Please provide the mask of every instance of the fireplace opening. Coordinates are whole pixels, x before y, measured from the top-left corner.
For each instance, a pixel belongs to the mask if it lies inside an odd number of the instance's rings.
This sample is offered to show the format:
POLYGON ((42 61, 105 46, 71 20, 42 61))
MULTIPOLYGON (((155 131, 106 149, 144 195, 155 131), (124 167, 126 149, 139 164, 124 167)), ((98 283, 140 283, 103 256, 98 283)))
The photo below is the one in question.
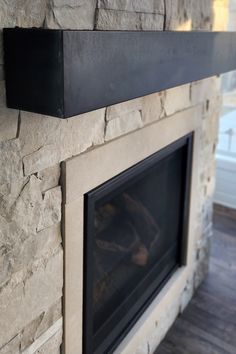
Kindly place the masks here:
POLYGON ((177 268, 185 264, 185 254, 187 239, 188 217, 192 158, 193 133, 173 143, 84 195, 84 290, 83 327, 83 352, 87 354, 97 354, 112 353, 120 342, 177 268))

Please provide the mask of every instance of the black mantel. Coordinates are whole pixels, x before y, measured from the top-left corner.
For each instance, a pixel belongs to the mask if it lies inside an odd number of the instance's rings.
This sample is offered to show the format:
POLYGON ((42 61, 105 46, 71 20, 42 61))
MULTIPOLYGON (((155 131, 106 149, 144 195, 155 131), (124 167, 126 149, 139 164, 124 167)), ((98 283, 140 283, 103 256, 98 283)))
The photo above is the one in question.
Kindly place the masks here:
POLYGON ((142 32, 136 31, 90 31, 12 28, 4 30, 5 72, 6 80, 7 103, 8 107, 64 118, 76 115, 162 90, 236 69, 236 32, 168 32, 148 31, 142 32))

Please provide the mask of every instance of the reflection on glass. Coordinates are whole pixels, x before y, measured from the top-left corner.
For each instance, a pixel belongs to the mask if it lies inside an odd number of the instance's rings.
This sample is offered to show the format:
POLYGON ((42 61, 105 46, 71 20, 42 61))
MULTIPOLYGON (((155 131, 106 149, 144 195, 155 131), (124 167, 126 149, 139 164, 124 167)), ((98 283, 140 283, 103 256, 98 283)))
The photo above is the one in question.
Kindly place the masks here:
MULTIPOLYGON (((183 187, 185 156, 185 147, 178 150, 158 163, 143 177, 128 187, 126 186, 116 194, 103 200, 98 200, 95 204, 95 240, 93 258, 94 256, 93 293, 94 331, 95 333, 102 325, 125 300, 152 269, 157 266, 169 250, 179 242, 179 233, 181 222, 183 187)), ((177 264, 178 250, 172 261, 177 264)))

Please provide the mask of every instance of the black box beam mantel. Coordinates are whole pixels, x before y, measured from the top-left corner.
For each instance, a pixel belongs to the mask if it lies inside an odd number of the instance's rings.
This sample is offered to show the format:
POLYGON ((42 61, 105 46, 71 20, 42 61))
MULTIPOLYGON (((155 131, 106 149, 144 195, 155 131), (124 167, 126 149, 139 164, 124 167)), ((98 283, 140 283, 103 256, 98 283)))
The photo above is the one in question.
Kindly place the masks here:
POLYGON ((236 32, 167 32, 149 31, 145 32, 125 31, 84 31, 10 28, 4 30, 4 44, 7 103, 8 107, 64 118, 76 115, 169 88, 236 69, 236 32))

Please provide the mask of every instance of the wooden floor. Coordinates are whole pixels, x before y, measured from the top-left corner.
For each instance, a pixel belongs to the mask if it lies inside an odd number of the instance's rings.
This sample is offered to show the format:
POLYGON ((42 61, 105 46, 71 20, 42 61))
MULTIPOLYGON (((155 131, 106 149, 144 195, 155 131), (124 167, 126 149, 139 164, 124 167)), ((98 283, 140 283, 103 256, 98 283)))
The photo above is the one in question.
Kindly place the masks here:
POLYGON ((214 233, 209 276, 207 278, 201 286, 185 311, 176 321, 161 344, 154 354, 236 354, 236 221, 218 214, 214 216, 214 233))

